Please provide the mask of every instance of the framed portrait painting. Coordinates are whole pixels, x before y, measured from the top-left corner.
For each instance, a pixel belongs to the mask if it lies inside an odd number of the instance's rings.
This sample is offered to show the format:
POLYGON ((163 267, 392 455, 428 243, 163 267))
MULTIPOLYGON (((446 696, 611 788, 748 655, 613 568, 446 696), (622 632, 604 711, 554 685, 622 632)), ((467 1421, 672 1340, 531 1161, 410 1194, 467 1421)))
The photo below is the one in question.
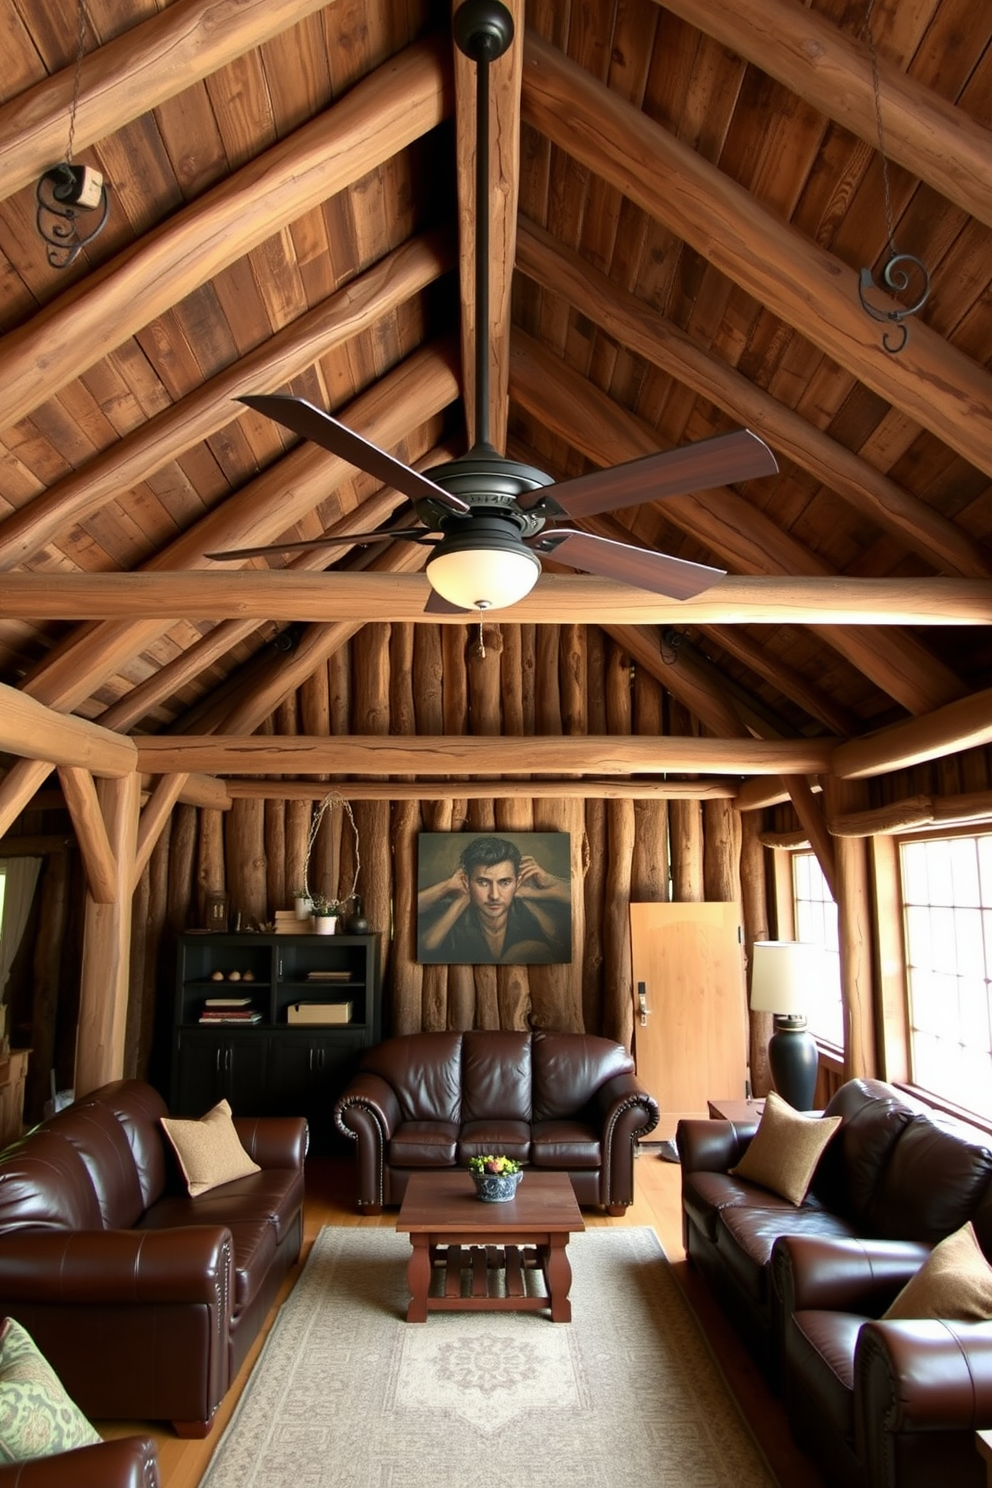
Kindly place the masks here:
POLYGON ((418 839, 418 888, 417 961, 424 964, 489 964, 516 965, 569 963, 572 958, 572 890, 569 834, 553 832, 497 832, 421 833, 418 839))

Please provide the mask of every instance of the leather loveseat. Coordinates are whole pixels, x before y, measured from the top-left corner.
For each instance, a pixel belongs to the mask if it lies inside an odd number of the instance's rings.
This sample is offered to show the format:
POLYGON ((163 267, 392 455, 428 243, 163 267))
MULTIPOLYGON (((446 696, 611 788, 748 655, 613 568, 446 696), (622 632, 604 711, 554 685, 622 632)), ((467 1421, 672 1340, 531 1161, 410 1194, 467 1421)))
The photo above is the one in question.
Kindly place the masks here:
POLYGON ((683 1221, 688 1253, 714 1286, 747 1337, 781 1378, 790 1428, 830 1482, 842 1488, 930 1488, 936 1483, 984 1488, 984 1467, 975 1450, 975 1429, 992 1427, 992 1323, 957 1323, 939 1320, 876 1321, 929 1256, 934 1244, 972 1221, 986 1255, 992 1258, 992 1152, 981 1133, 950 1123, 884 1082, 857 1079, 840 1088, 823 1113, 843 1118, 818 1165, 807 1200, 798 1207, 727 1172, 741 1157, 756 1127, 712 1122, 682 1123, 678 1142, 683 1163, 683 1221))
POLYGON ((386 1041, 362 1055, 360 1070, 335 1105, 337 1128, 357 1143, 358 1205, 364 1214, 380 1213, 382 1206, 399 1204, 412 1171, 465 1166, 472 1156, 499 1152, 534 1167, 568 1172, 580 1205, 605 1207, 611 1214, 622 1214, 633 1200, 634 1145, 659 1123, 658 1105, 635 1078, 633 1060, 621 1044, 596 1036, 553 1032, 477 1031, 411 1034, 386 1041))
POLYGON ((14 1464, 0 1465, 0 1488, 79 1488, 159 1488, 160 1481, 155 1443, 148 1437, 126 1437, 14 1464))
POLYGON ((0 1155, 0 1314, 13 1316, 26 1328, 80 1409, 92 1419, 167 1419, 181 1436, 206 1436, 218 1407, 301 1249, 307 1128, 302 1118, 236 1119, 239 1140, 261 1170, 190 1198, 160 1122, 169 1111, 154 1087, 135 1080, 105 1086, 54 1116, 0 1155))

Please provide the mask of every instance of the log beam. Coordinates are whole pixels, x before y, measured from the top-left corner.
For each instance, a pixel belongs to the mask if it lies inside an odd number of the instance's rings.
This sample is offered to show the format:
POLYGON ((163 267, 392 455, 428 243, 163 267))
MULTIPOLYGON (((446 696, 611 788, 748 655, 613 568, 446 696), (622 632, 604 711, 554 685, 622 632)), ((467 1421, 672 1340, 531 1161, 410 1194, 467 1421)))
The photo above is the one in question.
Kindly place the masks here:
POLYGON ((660 641, 656 634, 644 627, 608 625, 604 628, 628 654, 715 734, 730 737, 747 736, 748 732, 730 696, 712 686, 709 680, 693 669, 684 656, 676 654, 671 662, 665 662, 660 641))
MULTIPOLYGON (((716 779, 656 781, 586 778, 563 779, 536 777, 519 780, 459 780, 452 782, 427 779, 375 781, 349 780, 341 783, 340 792, 350 800, 478 800, 489 801, 574 798, 603 800, 622 799, 657 801, 683 799, 735 799, 738 792, 737 781, 716 779)), ((321 800, 328 791, 327 781, 233 779, 224 783, 232 799, 245 796, 289 800, 321 800)))
MULTIPOLYGON (((327 0, 177 0, 164 11, 127 30, 83 58, 80 68, 74 122, 74 145, 77 152, 102 139, 325 6, 327 0)), ((35 181, 46 170, 65 157, 66 121, 74 101, 75 67, 70 65, 0 107, 0 200, 35 181)))
POLYGON ((139 820, 133 868, 132 888, 136 886, 168 821, 174 806, 179 799, 189 778, 188 774, 178 773, 161 777, 143 809, 139 820))
POLYGON ((322 114, 248 164, 52 302, 31 321, 6 335, 0 377, 0 402, 5 427, 18 421, 145 325, 284 226, 359 179, 445 119, 452 106, 446 46, 436 39, 417 44, 385 63, 322 114))
POLYGON ((945 796, 918 795, 898 800, 884 806, 844 813, 830 820, 829 831, 834 836, 862 837, 894 834, 936 824, 949 826, 992 820, 992 791, 985 790, 945 796))
MULTIPOLYGON (((877 149, 878 131, 870 54, 865 44, 844 33, 820 15, 788 0, 736 0, 732 8, 717 0, 655 0, 748 60, 826 115, 877 149)), ((878 59, 878 93, 887 155, 970 214, 992 227, 992 132, 880 55, 878 59)))
POLYGON ((57 713, 20 690, 0 683, 0 749, 32 761, 46 762, 45 774, 55 765, 77 767, 100 776, 124 777, 134 770, 137 757, 134 742, 86 720, 57 713))
POLYGON ((799 331, 871 389, 987 473, 992 475, 992 375, 925 325, 917 325, 899 358, 886 354, 876 325, 859 308, 856 272, 770 212, 725 174, 533 33, 528 33, 525 52, 522 115, 525 121, 692 246, 724 274, 799 331))
POLYGON ((908 720, 878 731, 862 739, 850 741, 835 748, 831 769, 840 779, 851 780, 873 776, 941 757, 992 741, 992 689, 987 689, 936 710, 924 717, 908 720))
POLYGON ((74 827, 85 870, 89 895, 96 904, 106 905, 114 902, 117 879, 117 866, 92 775, 86 770, 68 766, 59 768, 59 775, 65 799, 74 827))
POLYGON ((834 849, 821 802, 813 793, 809 783, 804 776, 784 776, 783 782, 788 790, 794 808, 809 840, 832 896, 837 900, 837 876, 834 849))
POLYGON ((987 577, 992 571, 988 553, 961 528, 703 348, 657 310, 637 298, 535 224, 524 220, 517 235, 517 268, 560 297, 619 342, 716 405, 767 440, 777 453, 785 455, 928 562, 954 575, 987 577))
POLYGON ((195 770, 236 775, 266 773, 321 773, 381 776, 395 774, 443 775, 492 773, 495 765, 500 775, 585 771, 607 775, 684 771, 708 774, 820 774, 829 767, 830 743, 816 740, 733 740, 681 737, 610 736, 501 738, 497 749, 490 738, 453 735, 402 738, 363 734, 328 738, 299 736, 277 738, 253 736, 147 736, 136 740, 139 768, 154 773, 195 770))
MULTIPOLYGON (((992 623, 992 581, 942 578, 871 579, 830 576, 729 575, 701 595, 681 601, 650 594, 621 582, 584 575, 544 574, 530 594, 509 609, 488 612, 487 618, 508 623, 687 624, 820 624, 826 630, 836 626, 970 625, 992 623)), ((420 624, 464 626, 465 614, 423 613, 431 589, 425 575, 385 576, 374 571, 317 573, 288 570, 248 569, 230 573, 215 567, 207 572, 158 570, 120 573, 60 573, 57 586, 43 573, 8 573, 0 586, 0 619, 173 621, 185 617, 220 620, 333 621, 352 619, 406 621, 420 624)), ((262 491, 281 487, 278 478, 257 480, 260 509, 262 491)), ((751 509, 756 526, 768 521, 758 509, 751 509)), ((285 483, 288 473, 285 460, 277 469, 285 483)), ((670 515, 678 498, 665 503, 670 515)))

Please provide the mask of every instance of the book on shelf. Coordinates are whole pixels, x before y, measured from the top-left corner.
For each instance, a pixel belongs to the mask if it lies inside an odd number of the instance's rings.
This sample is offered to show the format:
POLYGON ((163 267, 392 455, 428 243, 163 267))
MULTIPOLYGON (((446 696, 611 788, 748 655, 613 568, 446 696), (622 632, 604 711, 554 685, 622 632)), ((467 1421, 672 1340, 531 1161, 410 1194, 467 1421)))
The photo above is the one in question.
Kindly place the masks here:
POLYGON ((306 981, 348 982, 351 978, 351 972, 347 969, 315 969, 307 972, 306 981))
POLYGON ((206 997, 204 1004, 205 1008, 241 1008, 250 1006, 251 998, 247 996, 243 997, 206 997))
POLYGON ((262 1013, 256 1010, 246 1009, 207 1009, 202 1012, 198 1021, 202 1024, 253 1024, 262 1021, 262 1013))

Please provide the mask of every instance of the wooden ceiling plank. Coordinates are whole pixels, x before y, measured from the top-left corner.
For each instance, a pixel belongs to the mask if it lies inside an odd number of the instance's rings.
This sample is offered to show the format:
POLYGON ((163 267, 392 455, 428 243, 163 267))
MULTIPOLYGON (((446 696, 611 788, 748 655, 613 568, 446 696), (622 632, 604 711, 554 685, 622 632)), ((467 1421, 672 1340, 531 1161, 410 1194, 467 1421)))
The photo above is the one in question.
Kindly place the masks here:
MULTIPOLYGON (((878 132, 870 55, 867 44, 844 33, 816 12, 783 0, 736 0, 733 8, 712 0, 655 0, 737 52, 876 149, 878 132)), ((970 214, 992 226, 992 133, 880 54, 878 58, 879 96, 887 154, 970 214)))
MULTIPOLYGON (((81 64, 74 141, 76 152, 85 149, 323 7, 328 0, 176 0, 168 8, 85 56, 81 64)), ((34 181, 64 156, 66 123, 74 90, 75 66, 69 66, 0 107, 0 200, 34 181)))
POLYGON ((968 534, 855 454, 705 350, 663 316, 560 245, 534 223, 523 222, 517 237, 518 268, 568 299, 573 306, 630 349, 724 409, 814 476, 931 562, 938 560, 949 572, 976 577, 992 575, 992 562, 968 534))
MULTIPOLYGON (((514 40, 506 52, 489 67, 489 114, 490 136, 489 169, 489 323, 488 328, 490 392, 489 403, 490 441, 499 452, 506 449, 508 402, 511 279, 515 257, 520 175, 520 100, 524 43, 524 0, 506 0, 514 28, 514 40)), ((476 194, 476 65, 453 44, 456 111, 456 162, 458 205, 462 372, 466 423, 470 445, 475 442, 475 378, 476 296, 475 267, 477 213, 476 194)), ((453 9, 457 10, 462 0, 453 0, 453 9)))
POLYGON ((716 644, 776 688, 784 696, 798 705, 833 732, 846 737, 860 732, 860 721, 855 713, 813 683, 801 672, 787 664, 769 648, 759 644, 739 627, 707 626, 705 632, 716 644))
POLYGON ((986 689, 918 718, 895 724, 862 739, 850 741, 836 748, 831 766, 833 773, 842 779, 859 779, 904 768, 992 741, 992 689, 986 689))
MULTIPOLYGON (((681 624, 851 625, 876 627, 888 625, 989 625, 992 621, 992 581, 938 578, 866 579, 841 576, 728 576, 708 591, 685 601, 649 594, 621 582, 583 575, 545 574, 528 596, 506 611, 486 613, 516 623, 681 624)), ((206 619, 338 621, 360 614, 364 620, 391 620, 444 625, 465 625, 465 614, 423 614, 431 590, 426 577, 410 575, 387 580, 373 572, 306 574, 298 570, 243 569, 232 574, 213 569, 206 573, 171 571, 106 574, 61 573, 55 585, 50 574, 9 574, 0 587, 0 618, 116 620, 129 616, 137 622, 173 619, 184 614, 206 619)))
MULTIPOLYGON (((511 363, 511 385, 514 397, 598 464, 620 463, 658 449, 656 433, 522 333, 515 338, 511 363)), ((750 569, 759 573, 826 574, 829 566, 733 490, 726 488, 666 499, 662 505, 664 517, 701 539, 729 567, 750 569)), ((860 633, 853 629, 838 630, 816 621, 817 633, 911 712, 925 712, 962 694, 964 684, 911 634, 860 633)), ((662 520, 656 507, 641 506, 631 529, 652 547, 662 546, 653 532, 645 531, 662 520)))
POLYGON ((56 713, 19 690, 0 683, 0 748, 24 759, 44 763, 46 774, 54 765, 76 767, 101 776, 122 777, 134 770, 136 761, 135 746, 131 741, 86 720, 56 713))
MULTIPOLYGON (((404 736, 362 735, 326 737, 241 735, 237 736, 153 736, 137 740, 139 769, 160 773, 184 769, 237 775, 281 772, 380 775, 405 774, 440 775, 491 773, 493 744, 488 736, 404 736)), ((598 735, 594 736, 537 736, 502 739, 498 750, 501 775, 585 771, 599 775, 659 773, 675 771, 724 774, 821 773, 828 768, 831 750, 827 742, 598 735)))
POLYGON ((84 867, 90 896, 97 904, 112 904, 116 897, 117 862, 109 837, 92 775, 86 770, 71 766, 60 766, 58 773, 66 803, 72 820, 84 867))
POLYGON ((6 335, 0 367, 0 400, 6 425, 14 423, 210 277, 329 196, 345 188, 443 120, 451 106, 448 70, 441 45, 436 40, 417 44, 376 71, 322 115, 258 157, 48 305, 26 325, 6 335))
POLYGON ((876 326, 859 307, 856 272, 760 206, 748 192, 692 152, 660 126, 617 97, 538 38, 528 34, 524 68, 523 117, 675 231, 725 273, 859 377, 862 382, 912 416, 981 469, 992 474, 992 376, 924 325, 916 325, 900 357, 887 355, 876 326))

